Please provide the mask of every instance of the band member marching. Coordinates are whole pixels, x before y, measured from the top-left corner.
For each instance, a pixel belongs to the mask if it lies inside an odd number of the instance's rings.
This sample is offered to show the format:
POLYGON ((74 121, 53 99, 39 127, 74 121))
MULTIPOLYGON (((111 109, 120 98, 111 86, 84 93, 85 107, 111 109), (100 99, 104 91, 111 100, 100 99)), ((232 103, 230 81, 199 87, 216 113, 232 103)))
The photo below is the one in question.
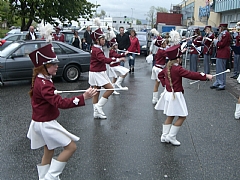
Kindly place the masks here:
POLYGON ((69 132, 56 121, 56 118, 60 115, 59 108, 64 109, 72 108, 86 105, 85 104, 85 100, 92 97, 97 93, 95 89, 89 88, 83 95, 79 95, 71 98, 63 98, 59 95, 55 95, 54 92, 56 90, 53 84, 52 76, 56 74, 58 67, 57 63, 59 62, 54 52, 51 44, 47 45, 28 54, 34 65, 32 81, 32 87, 29 93, 31 98, 32 112, 32 120, 28 131, 27 136, 31 141, 31 149, 36 149, 44 147, 44 154, 42 158, 41 164, 37 165, 39 180, 46 180, 59 179, 59 176, 62 172, 67 162, 76 150, 76 145, 74 141, 78 141, 79 137, 76 136, 69 132), (57 158, 53 158, 54 153, 54 149, 59 147, 64 147, 63 151, 59 154, 57 158))
POLYGON ((190 71, 192 71, 197 72, 198 68, 198 60, 199 56, 201 53, 201 49, 198 49, 201 47, 202 41, 202 36, 201 36, 199 28, 195 28, 197 29, 194 29, 194 36, 192 40, 192 45, 190 49, 190 71))
POLYGON ((209 74, 210 72, 210 61, 213 49, 213 45, 214 33, 213 34, 211 26, 205 26, 205 27, 204 31, 205 30, 206 35, 207 36, 203 37, 203 43, 204 47, 203 51, 204 59, 203 64, 204 62, 204 73, 209 74))
MULTIPOLYGON (((222 72, 226 70, 226 63, 227 61, 230 57, 230 50, 231 36, 227 29, 228 24, 220 24, 219 27, 219 31, 220 33, 217 39, 214 39, 214 44, 216 47, 217 52, 216 59, 216 73, 218 73, 222 72)), ((216 77, 216 79, 212 86, 209 88, 214 89, 218 90, 216 91, 225 90, 226 80, 226 75, 225 73, 216 77)))
MULTIPOLYGON (((114 79, 113 80, 112 83, 114 88, 119 87, 117 88, 122 88, 122 86, 121 84, 124 79, 127 75, 129 71, 130 70, 120 65, 120 61, 119 63, 116 63, 110 64, 109 73, 109 77, 114 79)), ((128 53, 128 51, 127 51, 124 53, 118 54, 117 52, 118 48, 118 44, 115 37, 109 42, 110 43, 110 47, 111 47, 109 51, 109 58, 119 58, 125 61, 125 58, 128 53)), ((120 94, 116 91, 114 91, 113 94, 120 94)))
POLYGON ((194 80, 200 80, 204 81, 208 79, 212 79, 212 75, 204 74, 205 73, 192 72, 185 69, 178 64, 181 62, 181 57, 182 51, 181 53, 180 45, 175 45, 165 50, 166 56, 170 59, 166 67, 159 73, 158 78, 160 79, 161 83, 167 89, 162 94, 158 102, 155 106, 155 110, 163 110, 163 113, 167 115, 167 119, 163 125, 162 135, 161 138, 161 142, 165 142, 169 143, 169 142, 173 145, 180 145, 180 141, 177 141, 176 136, 188 113, 187 107, 185 101, 183 94, 182 77, 194 80), (172 123, 175 116, 179 116, 177 120, 173 125, 172 123))
MULTIPOLYGON (((91 56, 90 63, 89 80, 89 84, 95 88, 100 89, 102 86, 106 89, 113 89, 112 83, 111 82, 107 74, 106 69, 106 64, 116 63, 124 60, 117 58, 109 58, 105 57, 102 47, 104 46, 105 42, 105 38, 103 33, 100 28, 91 33, 91 38, 92 38, 94 42, 94 46, 92 46, 91 56)), ((108 97, 113 93, 113 90, 107 90, 99 100, 99 91, 93 98, 93 106, 94 112, 93 114, 94 118, 98 118, 103 119, 107 118, 107 117, 103 111, 102 108, 107 102, 108 101, 108 97)))
POLYGON ((158 36, 155 42, 155 44, 158 48, 159 47, 157 52, 155 56, 155 64, 152 69, 152 72, 151 79, 155 80, 155 86, 154 84, 153 94, 152 103, 155 104, 157 103, 158 99, 158 89, 160 84, 160 80, 158 79, 158 75, 162 70, 165 66, 166 62, 166 56, 165 52, 166 44, 165 38, 164 40, 161 36, 158 36))
MULTIPOLYGON (((230 77, 236 79, 237 79, 239 75, 240 71, 240 54, 238 54, 234 52, 234 70, 233 74, 234 72, 233 76, 230 77)), ((235 34, 234 32, 235 40, 235 45, 236 47, 240 47, 240 31, 239 33, 240 28, 237 27, 236 30, 235 34)))

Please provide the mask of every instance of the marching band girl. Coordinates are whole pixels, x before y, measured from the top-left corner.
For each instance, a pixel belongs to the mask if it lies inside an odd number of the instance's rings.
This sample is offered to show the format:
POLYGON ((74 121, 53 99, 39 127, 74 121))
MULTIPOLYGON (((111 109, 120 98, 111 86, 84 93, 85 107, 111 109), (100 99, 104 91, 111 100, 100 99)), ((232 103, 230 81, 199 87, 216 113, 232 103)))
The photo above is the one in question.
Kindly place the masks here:
POLYGON ((162 70, 165 66, 166 62, 166 56, 165 52, 166 44, 165 38, 164 40, 161 36, 158 36, 155 42, 155 45, 159 48, 155 56, 155 62, 156 60, 154 67, 153 65, 151 79, 155 80, 155 86, 154 84, 153 94, 152 103, 155 104, 157 103, 158 99, 158 89, 160 84, 160 80, 158 79, 158 75, 162 70))
MULTIPOLYGON (((240 54, 238 54, 234 53, 234 69, 233 76, 230 77, 236 79, 237 79, 239 75, 240 71, 240 54)), ((236 36, 234 37, 235 41, 235 45, 236 47, 240 47, 240 35, 239 28, 237 28, 236 31, 233 36, 236 36)))
POLYGON ((64 128, 55 120, 60 114, 59 108, 64 109, 77 107, 85 105, 85 100, 92 97, 96 94, 96 89, 89 88, 83 95, 76 96, 72 98, 66 98, 62 99, 61 95, 55 95, 54 92, 56 90, 51 79, 53 75, 57 75, 56 74, 58 67, 57 63, 59 62, 55 54, 52 49, 54 48, 49 44, 37 50, 36 50, 29 54, 29 58, 30 57, 34 65, 32 81, 32 87, 29 93, 31 98, 32 112, 32 120, 28 131, 27 136, 31 141, 31 149, 37 149, 44 146, 44 154, 42 158, 41 164, 37 165, 39 180, 46 180, 59 179, 59 175, 61 174, 67 162, 76 150, 76 145, 74 141, 78 141, 79 137, 76 136, 69 132, 64 128), (64 147, 64 149, 57 158, 53 158, 54 153, 54 149, 59 147, 64 147))
POLYGON ((181 66, 179 64, 181 60, 180 58, 182 53, 179 45, 175 45, 165 50, 166 56, 170 59, 166 67, 159 73, 158 77, 163 85, 167 89, 163 93, 155 107, 156 110, 163 110, 163 113, 167 115, 167 119, 163 125, 162 135, 161 138, 161 142, 165 142, 169 143, 169 142, 173 145, 180 145, 180 141, 177 141, 176 136, 188 113, 187 108, 183 94, 182 77, 188 78, 194 80, 200 80, 204 81, 207 79, 212 79, 212 75, 205 74, 203 73, 193 72, 186 70, 181 66), (179 116, 177 120, 173 125, 172 123, 175 116, 179 116))
MULTIPOLYGON (((113 86, 114 88, 119 87, 117 88, 122 88, 122 86, 121 84, 124 79, 127 75, 129 71, 130 70, 120 65, 120 61, 119 63, 110 64, 109 71, 109 77, 113 78, 113 82, 112 80, 113 86)), ((118 54, 117 52, 118 46, 118 42, 117 44, 116 38, 112 38, 110 42, 110 47, 111 47, 109 51, 109 58, 119 58, 124 61, 125 61, 125 58, 128 53, 128 51, 127 51, 124 53, 118 54)), ((116 91, 114 91, 113 94, 120 94, 116 91)))
POLYGON ((202 51, 197 48, 201 47, 202 41, 202 36, 201 36, 199 28, 196 28, 194 31, 194 36, 192 41, 192 45, 190 49, 190 71, 192 71, 197 72, 198 66, 198 59, 201 52, 202 51))
POLYGON ((213 34, 211 26, 205 26, 205 31, 206 35, 203 39, 203 43, 204 47, 203 51, 204 57, 204 62, 203 60, 204 66, 204 73, 209 74, 210 72, 210 61, 213 49, 213 45, 214 33, 213 34))
MULTIPOLYGON (((90 63, 89 80, 89 84, 95 88, 100 89, 102 86, 106 89, 113 89, 113 87, 109 78, 107 75, 106 68, 106 64, 116 63, 124 60, 117 58, 106 58, 103 51, 102 47, 104 46, 105 42, 104 34, 103 33, 100 28, 91 33, 91 37, 94 41, 94 46, 92 46, 91 56, 90 63)), ((107 118, 107 117, 103 111, 102 108, 107 102, 108 101, 108 97, 113 93, 113 90, 107 90, 99 100, 99 91, 93 98, 93 103, 94 115, 93 113, 94 118, 98 118, 103 119, 107 118)))

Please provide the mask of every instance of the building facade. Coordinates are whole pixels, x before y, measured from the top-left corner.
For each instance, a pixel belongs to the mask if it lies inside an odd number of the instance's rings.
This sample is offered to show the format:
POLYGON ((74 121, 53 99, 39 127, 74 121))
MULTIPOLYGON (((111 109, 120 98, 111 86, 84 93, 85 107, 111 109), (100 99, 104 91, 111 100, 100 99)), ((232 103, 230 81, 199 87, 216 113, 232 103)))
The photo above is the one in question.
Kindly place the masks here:
POLYGON ((183 25, 189 26, 193 25, 198 26, 212 25, 210 26, 216 27, 219 25, 220 21, 220 14, 212 11, 211 8, 211 2, 208 0, 183 0, 182 4, 181 2, 182 7, 182 11, 183 17, 182 22, 183 20, 183 25))
POLYGON ((221 22, 226 23, 228 23, 228 27, 235 27, 236 23, 240 21, 240 0, 215 0, 213 3, 214 8, 215 12, 220 14, 220 18, 221 22))

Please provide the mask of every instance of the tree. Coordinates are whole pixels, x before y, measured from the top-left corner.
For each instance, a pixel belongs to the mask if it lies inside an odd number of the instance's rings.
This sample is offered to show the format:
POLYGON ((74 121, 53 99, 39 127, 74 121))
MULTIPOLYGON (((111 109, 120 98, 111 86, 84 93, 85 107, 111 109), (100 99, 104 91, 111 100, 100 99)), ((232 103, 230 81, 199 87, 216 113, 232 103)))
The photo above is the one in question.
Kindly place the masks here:
POLYGON ((100 14, 95 13, 97 14, 94 16, 98 17, 103 18, 106 16, 106 12, 103 10, 101 10, 100 14))
POLYGON ((31 25, 33 21, 39 23, 43 20, 45 22, 47 22, 54 25, 58 25, 56 19, 59 19, 62 23, 66 21, 70 22, 72 20, 77 20, 77 18, 82 17, 88 19, 92 17, 94 12, 96 11, 92 9, 98 6, 91 3, 86 0, 31 0, 9 0, 10 7, 12 11, 17 16, 21 19, 21 30, 28 30, 28 29, 31 25))
POLYGON ((156 20, 157 12, 167 12, 169 11, 165 8, 161 7, 157 7, 151 6, 150 9, 147 14, 148 19, 151 26, 153 29, 155 22, 156 24, 156 20))
POLYGON ((138 18, 136 21, 136 25, 141 25, 142 24, 140 20, 138 18))
POLYGON ((8 26, 13 24, 13 13, 11 13, 10 9, 9 4, 8 2, 4 0, 0 0, 0 24, 6 23, 8 26))

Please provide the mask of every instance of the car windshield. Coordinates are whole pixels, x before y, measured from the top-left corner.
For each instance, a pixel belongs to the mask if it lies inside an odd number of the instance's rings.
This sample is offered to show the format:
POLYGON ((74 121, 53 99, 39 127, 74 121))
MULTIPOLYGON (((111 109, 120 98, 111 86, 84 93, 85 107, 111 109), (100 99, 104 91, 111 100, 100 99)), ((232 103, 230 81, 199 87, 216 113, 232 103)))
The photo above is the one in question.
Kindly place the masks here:
POLYGON ((0 51, 0 56, 2 57, 6 57, 14 50, 21 45, 19 44, 21 43, 14 42, 16 43, 13 43, 8 46, 2 51, 0 51))
POLYGON ((138 34, 137 37, 139 40, 140 41, 146 41, 146 35, 144 35, 138 34))

